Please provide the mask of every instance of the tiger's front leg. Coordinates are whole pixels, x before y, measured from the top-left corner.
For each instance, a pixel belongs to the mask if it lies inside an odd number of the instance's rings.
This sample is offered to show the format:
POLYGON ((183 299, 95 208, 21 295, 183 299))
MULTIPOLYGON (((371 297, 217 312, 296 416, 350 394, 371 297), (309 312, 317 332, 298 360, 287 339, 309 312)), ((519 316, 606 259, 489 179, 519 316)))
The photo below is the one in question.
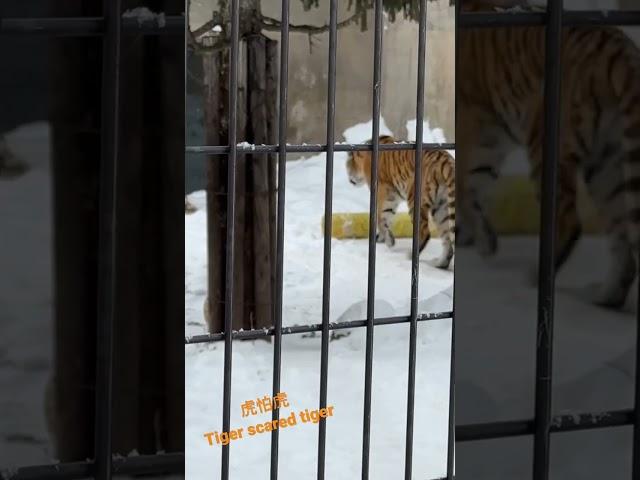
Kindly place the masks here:
POLYGON ((400 202, 400 197, 392 186, 385 184, 380 184, 378 189, 377 202, 377 230, 376 241, 379 243, 385 243, 390 248, 395 245, 395 238, 391 229, 392 221, 396 214, 398 206, 400 202))

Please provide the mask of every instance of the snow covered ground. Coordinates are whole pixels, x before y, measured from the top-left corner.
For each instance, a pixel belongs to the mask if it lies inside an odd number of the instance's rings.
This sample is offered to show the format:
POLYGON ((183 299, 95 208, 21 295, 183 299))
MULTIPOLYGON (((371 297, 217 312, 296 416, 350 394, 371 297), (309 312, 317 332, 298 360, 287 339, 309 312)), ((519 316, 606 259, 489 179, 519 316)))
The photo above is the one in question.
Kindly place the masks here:
POLYGON ((7 135, 8 144, 29 166, 29 171, 19 178, 0 180, 0 276, 0 467, 48 463, 51 458, 44 415, 43 400, 44 389, 52 361, 53 310, 52 273, 51 191, 49 161, 49 129, 46 123, 37 123, 18 128, 7 135))
MULTIPOLYGON (((529 267, 537 261, 538 249, 537 240, 530 237, 503 237, 496 257, 488 261, 482 259, 471 249, 457 249, 456 294, 456 421, 461 425, 532 418, 534 409, 535 351, 536 342, 537 290, 528 277, 529 267)), ((623 311, 610 311, 590 305, 589 286, 601 282, 609 262, 606 240, 600 236, 584 236, 556 280, 553 375, 553 414, 574 414, 632 408, 634 396, 637 282, 633 285, 623 311)), ((552 479, 608 479, 631 478, 631 428, 612 428, 586 432, 554 435, 552 443, 552 479)), ((481 480, 531 478, 532 438, 524 437, 457 444, 457 472, 459 477, 481 480)))
MULTIPOLYGON (((288 162, 286 191, 283 322, 284 326, 321 323, 323 237, 321 227, 324 204, 325 155, 319 155, 308 159, 288 162)), ((371 466, 371 479, 399 478, 403 472, 408 354, 408 325, 392 325, 375 328, 373 380, 371 466)), ((417 479, 437 478, 446 472, 446 460, 451 330, 450 319, 420 323, 418 330, 414 471, 417 479)), ((353 329, 348 336, 330 343, 328 404, 335 407, 334 416, 327 420, 327 479, 350 480, 360 476, 361 459, 364 374, 365 329, 353 329)), ((203 433, 221 430, 223 362, 223 344, 186 346, 185 372, 186 380, 186 476, 192 480, 219 476, 221 446, 209 446, 203 433)), ((331 321, 366 319, 367 239, 332 241, 331 321)), ((240 404, 271 393, 273 346, 263 341, 233 342, 232 429, 270 420, 270 413, 242 418, 240 404)), ((206 292, 206 233, 205 192, 199 191, 188 197, 199 210, 185 217, 185 335, 205 333, 202 308, 206 292)), ((287 393, 293 411, 317 408, 319 390, 320 336, 285 335, 283 342, 282 365, 282 391, 287 393)), ((410 239, 399 239, 393 250, 378 244, 376 270, 376 316, 409 315, 410 295, 410 239)), ((318 428, 308 424, 301 424, 280 432, 280 478, 287 480, 313 478, 316 470, 318 428)), ((432 268, 423 260, 439 253, 440 243, 433 240, 421 260, 419 286, 420 312, 449 311, 452 307, 453 273, 432 268)), ((239 480, 268 478, 270 455, 270 434, 262 434, 232 442, 230 451, 232 477, 239 480)), ((368 210, 369 194, 367 187, 357 188, 348 183, 345 167, 346 154, 336 153, 334 173, 334 212, 363 212, 368 210)), ((370 138, 371 123, 347 129, 345 139, 349 142, 361 142, 370 138)), ((425 142, 443 142, 442 131, 426 128, 425 142)), ((399 138, 407 138, 404 132, 397 132, 399 138)), ((380 131, 390 133, 383 124, 380 131)))

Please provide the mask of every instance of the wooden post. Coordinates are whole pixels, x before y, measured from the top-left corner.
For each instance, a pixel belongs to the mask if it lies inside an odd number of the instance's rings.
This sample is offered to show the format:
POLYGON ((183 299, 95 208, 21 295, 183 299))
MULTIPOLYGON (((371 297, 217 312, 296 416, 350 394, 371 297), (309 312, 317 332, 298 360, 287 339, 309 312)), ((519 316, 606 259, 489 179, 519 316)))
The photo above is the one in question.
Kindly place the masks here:
MULTIPOLYGON (((226 164, 221 157, 207 157, 207 247, 208 293, 204 310, 209 332, 218 332, 223 330, 226 256, 225 250, 226 226, 226 164)), ((228 51, 203 54, 203 75, 204 127, 206 144, 219 145, 227 135, 225 108, 228 96, 224 80, 228 73, 228 51)))
MULTIPOLYGON (((234 280, 234 329, 248 329, 272 326, 275 235, 275 163, 273 155, 239 155, 237 159, 236 196, 236 231, 235 242, 236 260, 234 280)), ((251 35, 241 42, 239 73, 238 139, 254 144, 273 143, 276 125, 277 57, 277 43, 261 35, 251 35)), ((209 332, 215 333, 224 331, 224 320, 226 241, 227 175, 228 161, 227 157, 215 156, 208 161, 207 203, 208 213, 208 295, 204 310, 209 332)), ((228 109, 227 72, 228 52, 207 53, 203 59, 205 92, 205 136, 208 144, 226 145, 228 109)))
MULTIPOLYGON (((254 230, 253 235, 255 302, 255 314, 252 328, 264 328, 272 325, 272 313, 275 278, 271 275, 275 274, 275 224, 276 202, 275 179, 275 155, 252 155, 250 159, 253 170, 252 198, 254 230)), ((276 125, 277 71, 277 43, 261 35, 249 37, 249 71, 253 73, 249 77, 250 131, 256 144, 275 144, 276 125)))

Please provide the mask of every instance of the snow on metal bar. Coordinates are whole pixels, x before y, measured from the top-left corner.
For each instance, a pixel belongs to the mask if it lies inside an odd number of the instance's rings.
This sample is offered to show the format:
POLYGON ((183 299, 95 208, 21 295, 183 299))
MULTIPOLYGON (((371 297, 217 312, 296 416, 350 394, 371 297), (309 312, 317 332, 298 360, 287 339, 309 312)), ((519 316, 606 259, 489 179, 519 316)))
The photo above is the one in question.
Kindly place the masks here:
MULTIPOLYGON (((276 153, 280 150, 278 145, 255 145, 244 142, 236 145, 236 151, 240 153, 276 153)), ((185 153, 220 155, 228 154, 230 150, 230 146, 212 146, 203 145, 199 146, 189 146, 185 147, 185 153)), ((321 153, 327 151, 327 144, 287 144, 286 149, 286 153, 321 153)), ((333 150, 337 152, 362 151, 372 151, 372 144, 356 144, 336 143, 333 150)), ((384 144, 380 145, 380 151, 397 150, 416 150, 416 142, 396 142, 392 144, 384 144)), ((436 150, 455 150, 455 143, 423 143, 423 151, 436 150)))
MULTIPOLYGON (((274 327, 261 329, 233 331, 232 336, 234 340, 248 340, 262 338, 275 335, 274 327)), ((207 343, 220 341, 224 340, 224 333, 217 333, 189 336, 185 337, 185 344, 207 343)), ((296 334, 316 332, 322 331, 322 324, 313 324, 311 325, 297 325, 289 327, 283 327, 282 334, 296 334)), ((337 330, 364 327, 368 324, 366 320, 356 320, 352 321, 329 323, 329 330, 337 330)), ((417 315, 417 322, 447 319, 451 319, 453 314, 451 311, 417 315)), ((375 318, 375 326, 406 323, 410 322, 410 316, 397 316, 399 317, 375 318)))

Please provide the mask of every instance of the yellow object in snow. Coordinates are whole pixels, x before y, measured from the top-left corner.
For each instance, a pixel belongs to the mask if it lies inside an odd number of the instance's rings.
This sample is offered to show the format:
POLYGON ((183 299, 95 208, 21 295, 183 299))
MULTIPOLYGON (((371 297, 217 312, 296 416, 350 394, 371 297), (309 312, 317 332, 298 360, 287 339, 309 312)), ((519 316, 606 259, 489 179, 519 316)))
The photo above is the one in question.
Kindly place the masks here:
MULTIPOLYGON (((332 236, 339 239, 356 238, 367 238, 369 234, 369 213, 363 212, 355 213, 334 213, 332 217, 332 236)), ((401 212, 396 215, 391 226, 392 233, 398 238, 412 238, 412 222, 408 212, 401 212)), ((324 232, 324 215, 321 224, 324 232)))
MULTIPOLYGON (((527 177, 504 177, 497 182, 489 215, 491 223, 499 234, 508 235, 527 235, 536 234, 539 228, 540 214, 539 206, 535 196, 533 183, 527 177), (527 217, 523 212, 531 212, 527 217)), ((353 213, 334 213, 332 217, 332 237, 339 239, 356 238, 367 238, 369 234, 369 212, 355 212, 353 213)), ((598 219, 592 202, 579 191, 578 200, 578 208, 585 233, 593 233, 602 232, 601 223, 598 219)), ((391 226, 392 231, 396 238, 412 238, 412 220, 407 212, 403 212, 396 215, 391 226)), ((438 237, 431 224, 431 237, 438 237)), ((324 216, 321 220, 321 227, 324 231, 324 216)))

